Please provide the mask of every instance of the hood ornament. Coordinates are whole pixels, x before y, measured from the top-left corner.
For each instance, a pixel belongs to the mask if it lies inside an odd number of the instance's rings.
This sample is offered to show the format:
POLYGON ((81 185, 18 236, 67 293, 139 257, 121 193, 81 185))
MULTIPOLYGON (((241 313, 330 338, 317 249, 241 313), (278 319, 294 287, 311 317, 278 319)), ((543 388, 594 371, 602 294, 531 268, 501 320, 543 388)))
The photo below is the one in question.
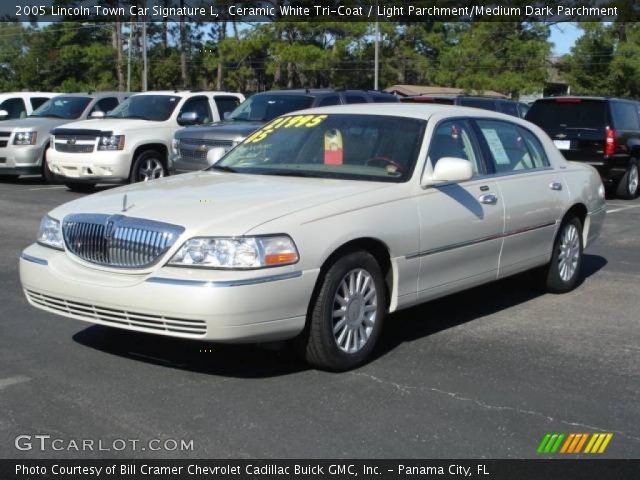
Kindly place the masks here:
POLYGON ((120 211, 125 212, 131 208, 133 208, 134 204, 127 206, 127 194, 125 194, 123 198, 122 210, 120 211))

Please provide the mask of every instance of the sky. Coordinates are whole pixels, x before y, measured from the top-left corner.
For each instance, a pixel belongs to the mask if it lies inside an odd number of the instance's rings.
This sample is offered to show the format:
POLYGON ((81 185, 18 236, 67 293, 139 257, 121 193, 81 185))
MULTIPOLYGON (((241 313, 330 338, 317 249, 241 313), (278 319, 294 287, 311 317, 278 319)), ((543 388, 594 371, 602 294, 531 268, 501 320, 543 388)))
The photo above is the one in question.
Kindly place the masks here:
POLYGON ((580 30, 574 22, 564 22, 554 25, 551 29, 551 40, 555 45, 553 49, 554 55, 561 55, 569 53, 570 49, 574 44, 577 38, 579 38, 582 34, 582 30, 580 30))

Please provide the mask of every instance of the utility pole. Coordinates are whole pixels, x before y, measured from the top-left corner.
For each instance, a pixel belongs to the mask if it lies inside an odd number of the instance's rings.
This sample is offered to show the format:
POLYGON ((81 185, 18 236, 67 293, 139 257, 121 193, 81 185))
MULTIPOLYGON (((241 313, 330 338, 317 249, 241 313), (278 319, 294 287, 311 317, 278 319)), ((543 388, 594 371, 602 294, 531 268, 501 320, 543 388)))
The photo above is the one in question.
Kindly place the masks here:
POLYGON ((146 15, 144 19, 143 17, 142 36, 143 72, 142 81, 142 90, 143 92, 147 91, 148 86, 147 77, 148 68, 147 55, 147 42, 146 19, 146 15))
POLYGON ((129 37, 128 42, 128 47, 127 70, 127 86, 126 91, 129 92, 131 91, 131 63, 133 43, 133 33, 134 25, 133 21, 130 21, 129 37))
POLYGON ((376 14, 375 29, 374 52, 374 90, 379 90, 379 25, 377 11, 378 13, 378 3, 376 0, 376 14))

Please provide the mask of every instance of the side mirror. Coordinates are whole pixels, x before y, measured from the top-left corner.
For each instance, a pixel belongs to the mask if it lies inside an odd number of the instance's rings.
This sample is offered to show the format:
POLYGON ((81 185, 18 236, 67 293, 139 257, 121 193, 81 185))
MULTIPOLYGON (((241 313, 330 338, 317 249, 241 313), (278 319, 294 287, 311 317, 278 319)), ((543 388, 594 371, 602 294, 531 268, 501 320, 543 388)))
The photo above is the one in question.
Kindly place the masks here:
POLYGON ((178 124, 184 126, 194 125, 198 123, 199 119, 197 113, 193 112, 183 112, 178 118, 178 124))
POLYGON ((0 110, 0 120, 4 120, 5 119, 9 116, 9 112, 5 110, 0 110))
POLYGON ((473 169, 470 161, 461 158, 451 157, 443 157, 437 161, 432 173, 429 177, 427 174, 422 183, 426 186, 446 183, 455 183, 470 180, 473 176, 473 169))
POLYGON ((223 115, 223 119, 226 120, 230 118, 232 112, 228 111, 225 111, 223 115))
POLYGON ((227 151, 224 147, 215 147, 210 149, 209 149, 207 153, 207 162, 209 165, 213 165, 225 155, 227 151))
POLYGON ((104 118, 106 114, 102 111, 97 110, 92 112, 91 111, 90 118, 104 118))

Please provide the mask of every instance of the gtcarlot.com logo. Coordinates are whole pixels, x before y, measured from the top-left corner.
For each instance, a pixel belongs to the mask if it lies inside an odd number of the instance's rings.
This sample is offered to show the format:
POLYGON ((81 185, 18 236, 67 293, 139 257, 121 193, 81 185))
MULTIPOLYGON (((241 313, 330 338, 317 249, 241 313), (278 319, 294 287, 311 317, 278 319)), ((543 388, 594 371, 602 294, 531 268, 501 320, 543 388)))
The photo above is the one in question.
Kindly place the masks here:
POLYGON ((613 436, 613 433, 547 433, 543 438, 537 449, 537 454, 577 454, 581 453, 590 454, 600 454, 604 453, 613 436))

